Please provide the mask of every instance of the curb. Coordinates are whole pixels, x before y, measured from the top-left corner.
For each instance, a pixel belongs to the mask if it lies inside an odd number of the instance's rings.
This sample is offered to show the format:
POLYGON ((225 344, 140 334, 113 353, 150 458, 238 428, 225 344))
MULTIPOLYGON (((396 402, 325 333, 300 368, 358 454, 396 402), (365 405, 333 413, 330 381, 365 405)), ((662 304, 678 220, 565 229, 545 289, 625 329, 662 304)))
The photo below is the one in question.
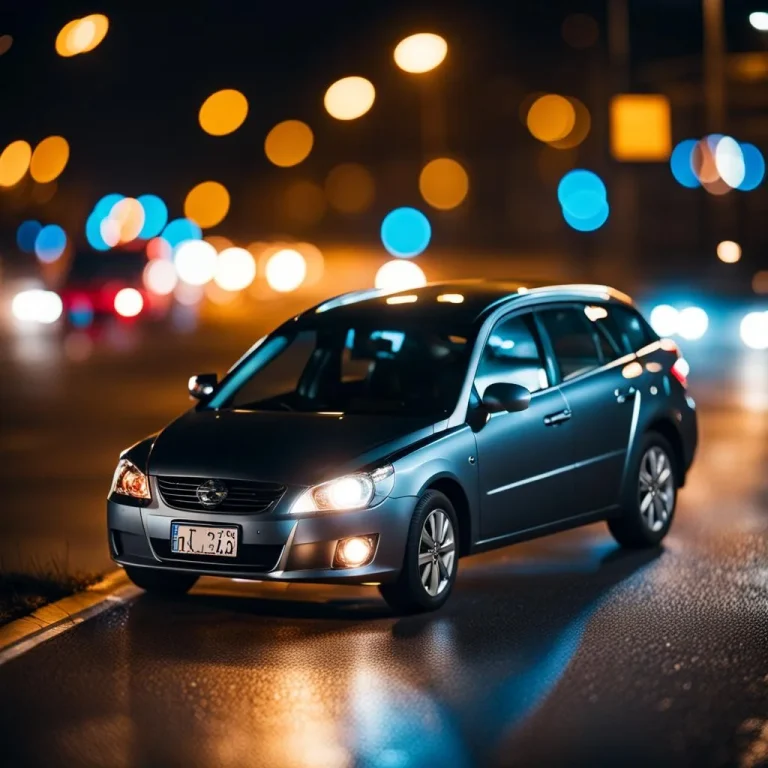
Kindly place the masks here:
POLYGON ((103 612, 123 604, 137 597, 143 591, 130 583, 126 575, 121 568, 106 575, 102 580, 80 592, 44 606, 27 616, 15 620, 0 628, 0 666, 43 642, 66 631, 103 612))

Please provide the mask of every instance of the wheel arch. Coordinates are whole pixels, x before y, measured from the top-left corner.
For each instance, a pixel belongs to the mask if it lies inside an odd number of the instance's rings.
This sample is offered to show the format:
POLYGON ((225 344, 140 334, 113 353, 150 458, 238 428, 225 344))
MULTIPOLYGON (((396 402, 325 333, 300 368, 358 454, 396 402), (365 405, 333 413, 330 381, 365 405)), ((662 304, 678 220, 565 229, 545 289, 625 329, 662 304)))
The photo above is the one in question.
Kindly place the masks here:
POLYGON ((644 431, 646 433, 654 432, 663 436, 669 443, 674 453, 673 459, 676 463, 678 487, 684 487, 686 476, 685 456, 682 435, 672 419, 667 416, 662 416, 650 422, 644 431))
POLYGON ((461 483, 454 477, 446 474, 434 477, 427 482, 421 491, 420 495, 429 490, 437 491, 444 494, 451 502, 457 515, 459 530, 459 557, 465 556, 471 552, 472 542, 472 517, 469 498, 461 483))

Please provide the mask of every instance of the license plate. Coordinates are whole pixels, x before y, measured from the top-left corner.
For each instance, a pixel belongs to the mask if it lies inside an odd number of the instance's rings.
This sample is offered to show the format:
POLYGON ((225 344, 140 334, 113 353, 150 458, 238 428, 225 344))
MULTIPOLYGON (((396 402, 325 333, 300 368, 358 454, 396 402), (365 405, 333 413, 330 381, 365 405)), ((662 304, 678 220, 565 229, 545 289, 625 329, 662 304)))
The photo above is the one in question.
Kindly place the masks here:
POLYGON ((213 526, 202 524, 193 524, 171 523, 171 552, 179 554, 185 554, 228 557, 236 557, 238 546, 238 528, 213 526))

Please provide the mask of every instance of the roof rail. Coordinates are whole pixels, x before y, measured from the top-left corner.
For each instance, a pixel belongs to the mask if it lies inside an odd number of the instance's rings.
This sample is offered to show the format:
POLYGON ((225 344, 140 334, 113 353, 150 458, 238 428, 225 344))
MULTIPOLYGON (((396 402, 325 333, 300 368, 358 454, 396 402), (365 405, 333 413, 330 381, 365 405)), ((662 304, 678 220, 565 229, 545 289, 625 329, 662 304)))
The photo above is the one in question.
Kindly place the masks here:
POLYGON ((630 296, 609 286, 596 284, 564 284, 532 288, 526 291, 531 294, 556 293, 571 293, 590 294, 596 297, 607 300, 612 298, 628 304, 634 303, 630 296))
POLYGON ((365 289, 361 290, 352 291, 339 295, 320 304, 314 308, 314 312, 318 313, 368 299, 385 295, 389 292, 382 289, 365 289))

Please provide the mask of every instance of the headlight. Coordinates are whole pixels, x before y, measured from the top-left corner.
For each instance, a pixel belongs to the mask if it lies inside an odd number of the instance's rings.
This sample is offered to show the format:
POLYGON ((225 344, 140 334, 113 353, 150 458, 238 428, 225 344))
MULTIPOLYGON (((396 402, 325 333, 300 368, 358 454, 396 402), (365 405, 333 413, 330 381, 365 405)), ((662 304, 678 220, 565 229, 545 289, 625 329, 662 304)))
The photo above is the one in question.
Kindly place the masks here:
POLYGON ((394 484, 394 469, 390 464, 368 473, 358 473, 345 476, 308 489, 295 501, 291 509, 291 513, 301 513, 327 511, 340 511, 361 509, 386 498, 391 491, 394 484))
POLYGON ((142 472, 131 462, 125 459, 120 459, 114 475, 110 496, 112 493, 129 496, 138 499, 148 500, 151 498, 148 477, 142 472))

